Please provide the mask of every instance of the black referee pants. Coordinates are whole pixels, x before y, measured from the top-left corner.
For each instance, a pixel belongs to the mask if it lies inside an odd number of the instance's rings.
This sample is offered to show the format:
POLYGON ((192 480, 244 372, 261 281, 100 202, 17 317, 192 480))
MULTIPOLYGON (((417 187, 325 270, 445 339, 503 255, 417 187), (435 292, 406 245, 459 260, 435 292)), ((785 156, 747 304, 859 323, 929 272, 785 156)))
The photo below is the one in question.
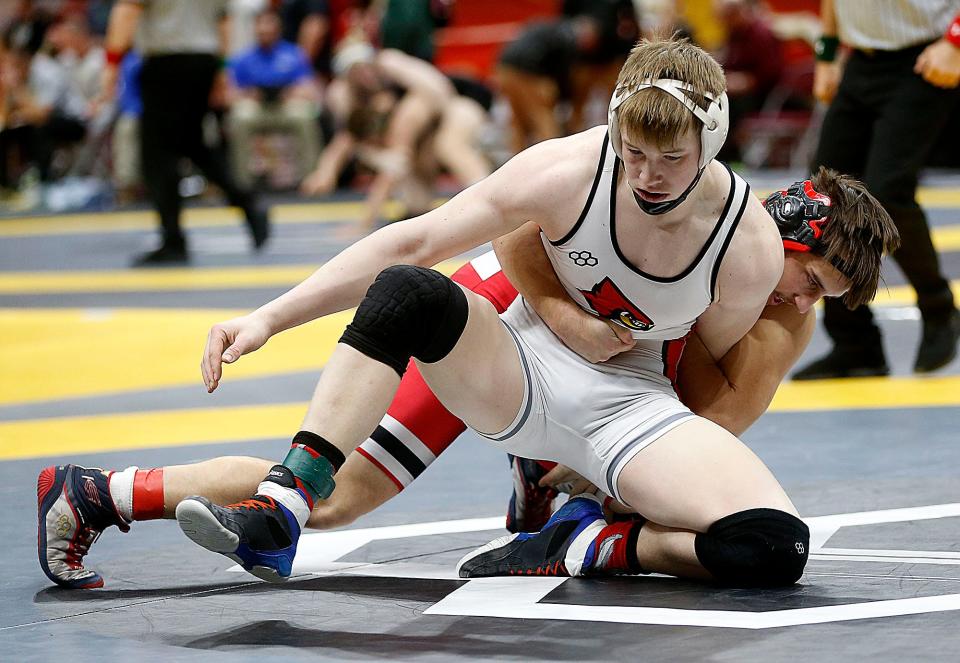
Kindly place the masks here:
POLYGON ((185 239, 180 227, 181 199, 179 192, 180 162, 183 157, 189 158, 207 178, 222 189, 231 204, 243 209, 249 224, 255 211, 252 194, 238 186, 229 172, 225 155, 221 148, 211 148, 204 143, 202 125, 209 108, 209 95, 219 67, 219 58, 209 54, 173 54, 146 57, 140 74, 143 106, 140 135, 143 176, 148 194, 160 217, 164 246, 171 248, 185 248, 185 239))
MULTIPOLYGON (((925 45, 899 51, 867 53, 855 51, 849 59, 836 95, 825 116, 813 170, 821 165, 858 177, 889 212, 901 234, 901 246, 893 256, 917 293, 919 308, 925 320, 939 321, 948 317, 955 306, 948 281, 943 277, 924 212, 916 201, 918 174, 951 115, 958 107, 960 89, 944 90, 927 83, 913 71, 914 62, 925 45)), ((873 353, 881 351, 880 333, 868 305, 849 312, 838 299, 826 299, 824 325, 837 347, 849 352, 873 353)))

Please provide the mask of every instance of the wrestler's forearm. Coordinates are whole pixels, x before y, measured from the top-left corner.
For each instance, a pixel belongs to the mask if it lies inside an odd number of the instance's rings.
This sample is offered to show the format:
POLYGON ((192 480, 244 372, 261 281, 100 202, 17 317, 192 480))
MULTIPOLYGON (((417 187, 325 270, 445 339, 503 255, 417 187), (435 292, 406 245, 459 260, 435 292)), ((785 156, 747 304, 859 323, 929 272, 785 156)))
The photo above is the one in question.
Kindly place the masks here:
POLYGON ((574 316, 585 315, 583 311, 569 296, 560 283, 542 246, 537 224, 529 222, 512 233, 501 237, 493 242, 493 246, 503 271, 509 280, 526 299, 541 318, 548 323, 555 332, 562 336, 562 321, 574 316))
POLYGON ((440 207, 415 218, 394 223, 363 238, 343 251, 294 288, 257 310, 254 315, 270 335, 323 316, 357 306, 376 276, 387 267, 402 264, 430 267, 476 247, 516 228, 516 213, 511 210, 509 202, 497 200, 495 193, 503 188, 502 179, 512 179, 508 168, 506 173, 494 175, 462 192, 440 207))
POLYGON ((815 316, 812 312, 802 316, 793 306, 782 305, 765 308, 760 318, 748 334, 718 361, 714 361, 695 332, 689 337, 680 363, 677 387, 682 401, 697 414, 713 421, 736 435, 740 435, 764 413, 772 400, 780 383, 808 344, 815 325, 815 316))
POLYGON ((259 308, 254 314, 265 322, 272 335, 320 317, 356 306, 378 273, 389 266, 397 264, 421 264, 423 260, 415 235, 405 233, 399 224, 394 224, 364 238, 346 249, 321 267, 304 281, 279 297, 259 308))

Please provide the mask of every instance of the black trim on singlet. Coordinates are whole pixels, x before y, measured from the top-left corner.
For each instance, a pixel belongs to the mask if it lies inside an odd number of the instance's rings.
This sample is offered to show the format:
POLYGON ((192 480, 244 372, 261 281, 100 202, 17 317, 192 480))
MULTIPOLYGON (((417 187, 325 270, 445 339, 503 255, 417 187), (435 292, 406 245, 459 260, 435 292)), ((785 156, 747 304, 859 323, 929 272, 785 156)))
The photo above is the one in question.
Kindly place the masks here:
POLYGON ((585 219, 594 199, 603 171, 606 159, 606 155, 609 138, 609 134, 605 132, 600 156, 599 165, 589 194, 586 202, 578 219, 570 231, 557 241, 549 240, 551 245, 558 246, 567 242, 574 236, 581 226, 585 219))
POLYGON ((730 189, 724 208, 710 235, 693 261, 679 274, 669 277, 661 277, 648 274, 637 267, 625 257, 620 248, 616 238, 616 229, 615 225, 617 192, 621 161, 618 157, 615 163, 611 189, 610 220, 610 228, 611 242, 616 254, 623 263, 634 272, 648 280, 659 283, 672 283, 680 281, 687 276, 697 267, 712 245, 724 223, 736 191, 736 182, 733 172, 726 164, 722 164, 727 170, 731 180, 730 189))
POLYGON ((369 437, 380 446, 409 472, 413 478, 417 478, 426 468, 426 464, 418 457, 394 435, 386 429, 378 425, 374 432, 369 437))
POLYGON ((740 208, 718 252, 712 269, 710 286, 711 302, 715 301, 716 295, 716 284, 720 266, 731 241, 741 220, 751 193, 750 185, 745 182, 745 190, 743 200, 740 208))

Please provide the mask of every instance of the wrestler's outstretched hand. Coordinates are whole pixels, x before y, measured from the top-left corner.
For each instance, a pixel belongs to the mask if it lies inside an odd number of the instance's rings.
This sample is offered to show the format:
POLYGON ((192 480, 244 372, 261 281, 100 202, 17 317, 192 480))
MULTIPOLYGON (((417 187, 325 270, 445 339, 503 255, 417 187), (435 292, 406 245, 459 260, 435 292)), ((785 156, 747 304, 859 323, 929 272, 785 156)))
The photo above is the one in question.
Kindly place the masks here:
POLYGON ((209 394, 216 389, 222 376, 222 364, 234 362, 242 356, 258 349, 264 345, 271 335, 269 327, 263 319, 252 313, 250 314, 215 324, 209 332, 201 363, 201 370, 204 382, 209 394))
POLYGON ((565 345, 589 362, 594 363, 606 361, 615 356, 634 347, 636 342, 629 330, 610 321, 585 313, 568 319, 560 336, 565 345))

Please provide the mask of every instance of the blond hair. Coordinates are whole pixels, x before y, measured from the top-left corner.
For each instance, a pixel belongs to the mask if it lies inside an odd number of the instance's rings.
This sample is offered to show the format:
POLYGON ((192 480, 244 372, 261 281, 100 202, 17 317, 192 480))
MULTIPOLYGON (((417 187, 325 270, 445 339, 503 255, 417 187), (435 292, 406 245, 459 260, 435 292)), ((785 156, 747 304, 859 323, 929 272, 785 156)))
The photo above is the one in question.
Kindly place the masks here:
MULTIPOLYGON (((660 79, 673 79, 689 84, 692 89, 686 93, 700 107, 706 109, 708 105, 707 95, 717 97, 726 91, 725 77, 721 66, 707 53, 687 40, 675 35, 669 38, 643 39, 633 48, 619 74, 616 86, 616 94, 635 89, 642 83, 660 79)), ((664 92, 651 87, 635 93, 623 102, 616 113, 621 134, 650 141, 661 148, 674 146, 689 129, 700 130, 702 122, 681 103, 664 92)))
POLYGON ((861 181, 822 167, 811 179, 815 190, 830 197, 832 203, 828 222, 824 225, 819 244, 812 252, 828 261, 850 280, 851 285, 843 300, 848 308, 853 309, 872 300, 876 293, 881 276, 881 258, 884 253, 891 253, 899 246, 900 240, 899 234, 890 216, 877 199, 872 196, 861 181))

